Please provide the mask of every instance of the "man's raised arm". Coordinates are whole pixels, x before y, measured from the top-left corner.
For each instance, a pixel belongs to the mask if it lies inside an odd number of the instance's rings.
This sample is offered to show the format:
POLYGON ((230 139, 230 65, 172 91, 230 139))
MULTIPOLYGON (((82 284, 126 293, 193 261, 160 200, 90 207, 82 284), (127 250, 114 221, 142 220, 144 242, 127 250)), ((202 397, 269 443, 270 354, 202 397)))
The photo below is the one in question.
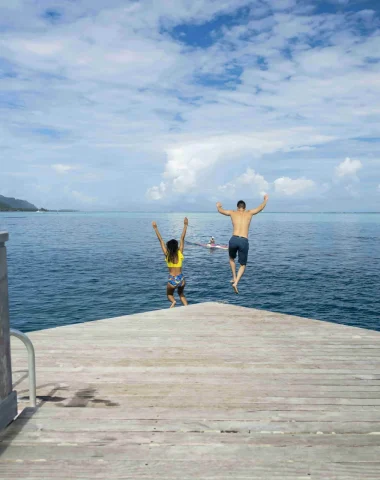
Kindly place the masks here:
POLYGON ((267 196, 269 195, 265 195, 264 197, 264 201, 256 208, 254 209, 250 209, 248 212, 253 215, 255 215, 260 212, 264 209, 267 203, 269 197, 267 196))
POLYGON ((222 208, 222 204, 219 202, 217 202, 216 206, 219 213, 224 214, 222 215, 230 216, 231 214, 231 210, 226 210, 222 208))

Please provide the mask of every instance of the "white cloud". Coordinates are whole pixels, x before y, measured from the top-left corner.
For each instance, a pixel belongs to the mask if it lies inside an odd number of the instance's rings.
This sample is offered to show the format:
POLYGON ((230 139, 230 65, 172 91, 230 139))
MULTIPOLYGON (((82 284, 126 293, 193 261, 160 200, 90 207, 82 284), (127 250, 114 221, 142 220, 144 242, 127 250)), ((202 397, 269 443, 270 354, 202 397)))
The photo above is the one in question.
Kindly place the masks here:
POLYGON ((288 177, 282 177, 274 180, 274 185, 276 193, 285 194, 283 195, 291 196, 303 193, 312 189, 315 187, 315 182, 309 179, 303 178, 292 179, 288 177))
POLYGON ((229 182, 225 184, 218 186, 218 190, 223 194, 233 194, 235 193, 236 185, 233 183, 229 182))
POLYGON ((51 168, 60 174, 64 174, 68 173, 68 172, 76 169, 76 167, 70 165, 62 164, 54 164, 50 166, 52 167, 51 168))
MULTIPOLYGON (((245 154, 257 158, 277 152, 283 152, 306 143, 312 143, 316 144, 325 143, 334 139, 332 136, 320 135, 307 126, 294 128, 273 130, 256 133, 248 132, 244 134, 233 134, 209 137, 201 141, 184 143, 167 149, 167 162, 163 176, 166 181, 166 187, 176 193, 185 193, 195 190, 199 191, 209 183, 212 170, 227 159, 233 159, 245 154)), ((253 170, 249 169, 239 180, 240 184, 251 183, 264 191, 269 187, 263 176, 256 174, 253 170)))
POLYGON ((243 174, 237 179, 237 183, 241 183, 243 185, 248 185, 259 191, 260 195, 264 195, 267 191, 269 187, 269 183, 265 179, 263 176, 257 173, 251 168, 247 168, 247 171, 243 174))
POLYGON ((229 195, 233 195, 238 188, 240 190, 246 186, 248 194, 258 194, 263 195, 267 192, 269 188, 269 184, 262 175, 258 174, 252 169, 248 167, 245 173, 235 178, 233 181, 217 187, 221 194, 229 195))
POLYGON ((173 147, 167 149, 167 161, 164 176, 170 184, 174 192, 180 193, 184 193, 194 189, 196 187, 199 176, 205 177, 206 172, 212 168, 222 156, 228 152, 228 146, 225 141, 224 146, 222 140, 218 143, 216 139, 211 138, 207 141, 189 143, 173 147))
POLYGON ((164 182, 161 182, 159 186, 154 186, 149 189, 148 190, 146 194, 148 199, 157 201, 158 200, 162 199, 165 195, 166 190, 166 186, 164 182))
POLYGON ((345 160, 336 167, 336 175, 339 177, 352 176, 356 176, 357 173, 362 167, 363 166, 360 160, 351 160, 348 156, 345 160))

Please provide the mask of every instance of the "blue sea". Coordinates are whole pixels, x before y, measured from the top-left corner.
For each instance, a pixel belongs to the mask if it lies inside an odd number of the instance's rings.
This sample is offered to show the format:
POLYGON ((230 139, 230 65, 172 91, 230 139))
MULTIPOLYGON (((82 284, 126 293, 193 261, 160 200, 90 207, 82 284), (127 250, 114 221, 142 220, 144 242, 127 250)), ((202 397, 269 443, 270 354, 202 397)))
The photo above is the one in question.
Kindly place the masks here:
MULTIPOLYGON (((21 213, 0 213, 0 230, 9 231, 10 239, 7 243, 11 325, 24 332, 164 308, 170 306, 165 294, 167 271, 161 250, 151 225, 152 220, 156 220, 164 239, 179 238, 183 224, 184 214, 112 213, 21 213)), ((186 294, 190 304, 208 301, 217 301, 345 324, 380 330, 380 214, 271 213, 264 212, 253 218, 250 236, 250 252, 247 270, 239 286, 240 295, 234 294, 229 282, 231 278, 227 252, 222 250, 212 251, 205 248, 187 244, 185 250, 184 272, 187 280, 186 294)), ((220 244, 227 244, 231 233, 230 219, 214 213, 190 213, 187 240, 194 242, 205 242, 212 234, 220 244)))

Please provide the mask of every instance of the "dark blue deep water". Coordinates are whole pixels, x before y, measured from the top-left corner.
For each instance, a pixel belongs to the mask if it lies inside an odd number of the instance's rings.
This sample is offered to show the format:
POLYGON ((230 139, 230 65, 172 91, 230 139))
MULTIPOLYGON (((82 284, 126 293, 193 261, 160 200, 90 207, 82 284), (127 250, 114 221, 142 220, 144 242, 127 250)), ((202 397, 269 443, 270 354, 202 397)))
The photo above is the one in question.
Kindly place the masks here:
MULTIPOLYGON (((82 213, 0 213, 0 229, 9 231, 8 254, 11 324, 23 332, 163 308, 169 305, 165 295, 167 273, 162 253, 151 225, 151 220, 156 220, 164 239, 180 238, 184 214, 82 213)), ((278 214, 265 212, 253 218, 251 230, 249 263, 246 274, 239 285, 240 295, 235 295, 229 283, 230 276, 227 251, 212 251, 191 245, 186 245, 184 269, 187 280, 186 294, 190 304, 207 301, 217 301, 380 330, 380 214, 278 214)), ((217 214, 189 214, 188 241, 204 241, 213 234, 219 243, 227 244, 231 231, 230 219, 217 214)))

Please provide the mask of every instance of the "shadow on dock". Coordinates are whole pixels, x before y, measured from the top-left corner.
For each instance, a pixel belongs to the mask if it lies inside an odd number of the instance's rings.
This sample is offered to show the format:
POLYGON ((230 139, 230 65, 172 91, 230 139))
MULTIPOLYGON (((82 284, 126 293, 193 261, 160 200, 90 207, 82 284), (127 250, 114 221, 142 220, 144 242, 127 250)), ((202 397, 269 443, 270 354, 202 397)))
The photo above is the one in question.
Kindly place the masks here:
MULTIPOLYGON (((31 407, 25 407, 21 412, 14 420, 4 431, 0 432, 0 458, 10 445, 11 445, 13 440, 20 434, 23 429, 38 411, 48 402, 64 401, 65 397, 57 397, 55 394, 59 391, 67 389, 67 387, 59 387, 55 386, 46 396, 36 396, 39 402, 35 408, 31 407)), ((30 397, 20 397, 19 399, 23 401, 28 401, 30 397)), ((48 386, 51 384, 46 384, 36 388, 43 388, 48 386)), ((17 383, 18 385, 22 379, 19 379, 17 383)))

